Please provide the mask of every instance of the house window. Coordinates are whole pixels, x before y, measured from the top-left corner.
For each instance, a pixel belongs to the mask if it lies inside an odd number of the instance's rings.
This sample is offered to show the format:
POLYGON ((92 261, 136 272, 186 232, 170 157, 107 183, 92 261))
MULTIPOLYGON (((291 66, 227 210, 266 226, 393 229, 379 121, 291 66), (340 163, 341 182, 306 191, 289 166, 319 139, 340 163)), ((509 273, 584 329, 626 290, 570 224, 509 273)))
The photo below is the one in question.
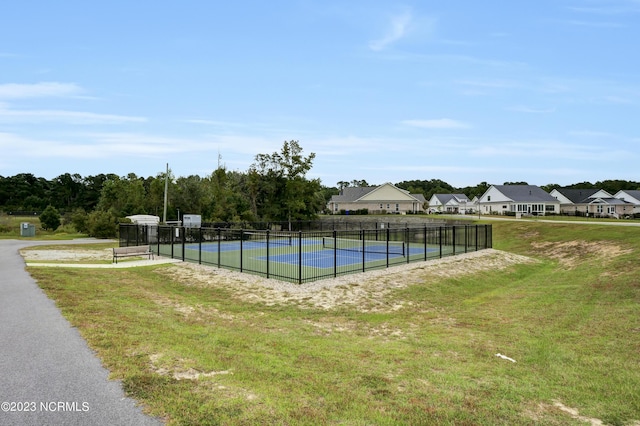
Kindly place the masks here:
POLYGON ((395 206, 396 212, 400 211, 399 210, 399 205, 397 202, 395 206))
POLYGON ((387 205, 387 211, 390 207, 390 205, 388 202, 387 205))
POLYGON ((491 196, 489 196, 491 195, 487 196, 487 201, 490 202, 491 200, 491 196))
POLYGON ((381 202, 379 206, 380 210, 384 209, 383 208, 383 204, 381 202))
POLYGON ((596 208, 597 213, 601 214, 602 212, 603 214, 603 205, 597 205, 597 210, 596 208))

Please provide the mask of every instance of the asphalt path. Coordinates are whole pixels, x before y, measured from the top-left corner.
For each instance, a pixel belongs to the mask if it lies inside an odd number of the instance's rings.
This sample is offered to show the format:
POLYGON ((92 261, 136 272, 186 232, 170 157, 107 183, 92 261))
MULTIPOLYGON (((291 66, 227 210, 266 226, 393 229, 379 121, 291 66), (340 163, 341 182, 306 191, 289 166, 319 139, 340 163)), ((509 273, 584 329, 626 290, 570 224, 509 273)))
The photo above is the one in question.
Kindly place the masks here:
MULTIPOLYGON (((63 317, 53 301, 49 299, 25 270, 25 262, 18 252, 22 248, 35 245, 64 243, 59 241, 40 242, 11 240, 0 240, 0 425, 161 425, 162 421, 145 415, 133 399, 125 397, 120 382, 108 380, 108 372, 75 328, 63 317)), ((86 243, 86 240, 67 243, 86 243)))

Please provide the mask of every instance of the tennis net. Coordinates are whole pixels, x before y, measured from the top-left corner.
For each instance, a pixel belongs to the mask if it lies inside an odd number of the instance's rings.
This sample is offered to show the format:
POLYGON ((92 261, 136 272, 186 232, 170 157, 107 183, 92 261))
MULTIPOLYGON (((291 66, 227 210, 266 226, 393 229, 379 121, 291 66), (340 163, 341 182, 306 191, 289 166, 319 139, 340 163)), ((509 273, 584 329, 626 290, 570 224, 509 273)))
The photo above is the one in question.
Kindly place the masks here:
POLYGON ((242 231, 241 233, 230 233, 224 238, 228 241, 237 241, 242 240, 242 244, 257 245, 286 245, 291 246, 293 243, 293 237, 289 234, 278 234, 263 232, 242 231))
POLYGON ((405 242, 399 241, 386 241, 370 240, 350 239, 327 237, 323 237, 323 248, 360 252, 390 254, 405 256, 405 242))

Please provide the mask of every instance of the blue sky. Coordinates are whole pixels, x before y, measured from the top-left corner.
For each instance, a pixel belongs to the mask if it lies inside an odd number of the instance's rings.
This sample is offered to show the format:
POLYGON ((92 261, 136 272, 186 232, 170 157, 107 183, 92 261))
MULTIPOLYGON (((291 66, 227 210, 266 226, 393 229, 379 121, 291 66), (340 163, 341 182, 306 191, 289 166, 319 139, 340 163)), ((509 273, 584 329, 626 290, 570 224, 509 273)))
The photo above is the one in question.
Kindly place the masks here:
POLYGON ((279 151, 284 140, 298 140, 306 153, 317 154, 309 176, 333 187, 338 181, 365 180, 372 184, 410 180, 441 179, 457 187, 522 180, 532 184, 567 184, 608 179, 640 180, 640 54, 640 0, 428 1, 327 0, 219 1, 110 1, 106 2, 23 0, 4 3, 0 19, 0 176, 29 173, 50 179, 64 173, 155 176, 169 165, 175 176, 208 175, 222 162, 229 170, 247 171, 257 154, 279 151))

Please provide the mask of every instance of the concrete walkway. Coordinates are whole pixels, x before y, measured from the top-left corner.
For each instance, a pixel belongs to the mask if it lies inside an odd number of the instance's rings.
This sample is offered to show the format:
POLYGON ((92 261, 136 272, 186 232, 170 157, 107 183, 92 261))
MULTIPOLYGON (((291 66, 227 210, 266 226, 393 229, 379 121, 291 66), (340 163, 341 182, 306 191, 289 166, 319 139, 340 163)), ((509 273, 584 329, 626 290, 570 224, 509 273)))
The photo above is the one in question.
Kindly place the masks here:
POLYGON ((25 264, 18 251, 24 247, 46 244, 74 244, 90 242, 88 240, 67 242, 55 241, 40 242, 9 240, 0 240, 0 425, 162 425, 161 421, 145 415, 132 399, 125 397, 120 383, 108 379, 108 372, 77 331, 73 328, 25 270, 25 264))

